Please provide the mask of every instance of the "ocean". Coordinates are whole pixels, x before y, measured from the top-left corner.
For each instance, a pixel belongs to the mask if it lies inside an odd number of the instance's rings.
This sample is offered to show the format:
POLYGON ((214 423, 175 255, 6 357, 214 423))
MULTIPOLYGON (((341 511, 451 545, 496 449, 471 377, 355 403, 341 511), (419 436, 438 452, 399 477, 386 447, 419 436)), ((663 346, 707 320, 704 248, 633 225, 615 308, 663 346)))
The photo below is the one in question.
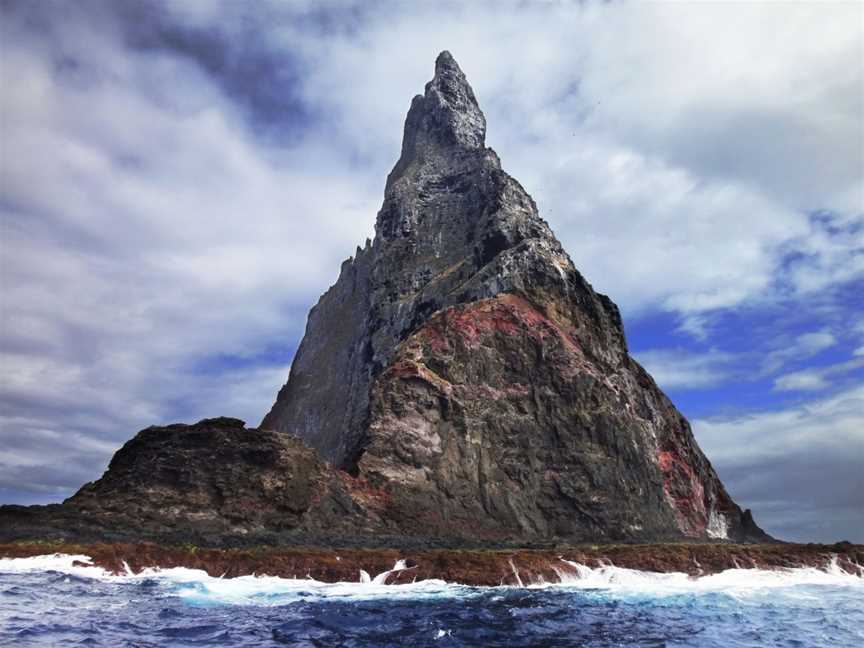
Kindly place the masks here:
POLYGON ((0 646, 86 646, 137 647, 165 646, 432 647, 685 646, 762 648, 772 646, 829 647, 864 646, 864 580, 829 565, 825 571, 807 568, 773 571, 735 569, 695 579, 682 574, 657 574, 612 567, 592 568, 576 566, 579 578, 567 577, 560 583, 523 583, 523 587, 470 587, 432 580, 403 585, 384 585, 385 575, 358 574, 357 582, 328 584, 311 580, 249 576, 223 580, 189 569, 152 570, 136 575, 109 575, 99 568, 72 565, 74 561, 89 561, 85 556, 56 555, 0 560, 0 646))

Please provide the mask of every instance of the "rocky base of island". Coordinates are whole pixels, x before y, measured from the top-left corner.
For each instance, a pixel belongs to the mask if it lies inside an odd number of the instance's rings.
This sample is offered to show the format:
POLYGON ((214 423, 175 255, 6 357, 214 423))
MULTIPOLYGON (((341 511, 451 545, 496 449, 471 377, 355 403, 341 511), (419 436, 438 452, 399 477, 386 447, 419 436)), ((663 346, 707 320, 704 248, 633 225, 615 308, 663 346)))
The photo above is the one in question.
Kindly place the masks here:
POLYGON ((19 558, 50 554, 84 555, 90 558, 89 566, 100 567, 113 574, 138 573, 145 569, 183 567, 202 570, 214 577, 237 577, 247 575, 264 575, 288 578, 308 578, 323 582, 358 582, 361 573, 379 574, 377 583, 394 584, 431 579, 474 586, 525 585, 560 582, 563 577, 579 577, 577 565, 596 567, 609 565, 648 572, 681 572, 697 578, 732 569, 758 569, 777 570, 806 567, 821 569, 833 568, 864 578, 864 545, 841 542, 833 545, 784 543, 755 545, 694 543, 625 545, 581 545, 540 549, 439 549, 408 551, 395 549, 341 549, 306 547, 203 548, 191 545, 163 546, 151 543, 96 543, 88 544, 26 541, 0 544, 0 558, 19 558))

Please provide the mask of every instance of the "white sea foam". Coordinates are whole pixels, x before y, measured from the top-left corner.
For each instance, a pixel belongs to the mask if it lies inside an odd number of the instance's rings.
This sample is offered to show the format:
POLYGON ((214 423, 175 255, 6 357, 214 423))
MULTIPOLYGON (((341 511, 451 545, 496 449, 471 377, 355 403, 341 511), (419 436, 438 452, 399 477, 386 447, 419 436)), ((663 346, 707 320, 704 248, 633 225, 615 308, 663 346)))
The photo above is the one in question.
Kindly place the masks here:
POLYGON ((83 577, 96 578, 107 578, 112 575, 103 569, 92 564, 92 559, 86 555, 55 554, 57 553, 21 558, 0 558, 0 573, 20 573, 46 571, 54 571, 83 577), (86 566, 74 564, 81 563, 86 566))
POLYGON ((462 595, 470 589, 460 585, 449 584, 441 580, 430 579, 404 584, 386 585, 389 574, 408 569, 404 560, 397 561, 393 568, 371 578, 365 570, 360 570, 360 582, 325 583, 309 578, 287 578, 259 575, 249 575, 232 578, 212 577, 202 570, 177 567, 165 569, 149 568, 134 574, 127 566, 125 574, 115 575, 95 565, 85 566, 72 563, 91 563, 91 558, 85 555, 52 554, 23 558, 0 558, 0 573, 57 572, 112 582, 131 582, 153 579, 166 587, 167 593, 181 597, 192 603, 278 605, 305 598, 408 598, 412 599, 462 595))
MULTIPOLYGON (((375 577, 371 582, 376 585, 386 585, 387 579, 390 575, 407 569, 407 565, 405 559, 398 559, 393 568, 393 569, 385 571, 375 576, 375 577)), ((361 581, 362 583, 362 576, 361 581)))
MULTIPOLYGON (((127 569, 126 574, 114 575, 95 565, 86 566, 92 560, 86 555, 53 554, 24 558, 0 559, 0 573, 56 572, 113 582, 131 582, 154 579, 164 587, 167 595, 177 596, 195 604, 283 605, 292 601, 314 598, 354 599, 397 598, 409 599, 472 596, 485 590, 435 580, 425 580, 404 584, 386 585, 389 574, 407 569, 405 562, 400 560, 392 568, 373 577, 361 569, 358 582, 325 583, 308 578, 286 578, 252 575, 230 578, 213 577, 201 570, 184 568, 148 569, 136 574, 127 569)), ((554 588, 595 591, 610 595, 670 596, 691 593, 723 593, 735 596, 745 596, 767 590, 805 585, 844 586, 864 589, 864 579, 843 571, 834 560, 825 569, 801 568, 772 570, 752 569, 731 569, 716 574, 694 578, 682 573, 654 573, 612 566, 590 567, 562 559, 558 583, 542 583, 524 584, 519 577, 520 587, 539 588, 554 588)), ((511 564, 516 575, 518 565, 511 564)))
POLYGON ((715 574, 695 577, 679 572, 662 573, 641 571, 608 565, 594 568, 562 559, 563 568, 558 571, 560 582, 552 586, 590 590, 600 590, 623 594, 641 594, 659 596, 687 593, 720 592, 735 595, 744 595, 768 589, 784 588, 805 585, 847 586, 864 588, 864 578, 846 572, 839 567, 835 558, 823 569, 805 567, 770 570, 764 569, 729 569, 715 574))

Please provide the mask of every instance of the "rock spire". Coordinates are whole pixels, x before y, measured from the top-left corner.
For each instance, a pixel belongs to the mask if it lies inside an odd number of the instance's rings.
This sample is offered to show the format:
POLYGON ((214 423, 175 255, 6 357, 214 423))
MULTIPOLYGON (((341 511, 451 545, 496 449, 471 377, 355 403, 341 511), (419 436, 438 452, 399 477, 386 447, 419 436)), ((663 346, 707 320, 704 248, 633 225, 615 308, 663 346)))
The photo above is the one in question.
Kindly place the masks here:
POLYGON ((694 440, 688 423, 628 352, 618 309, 608 297, 596 293, 577 270, 521 185, 502 170, 497 154, 485 145, 486 121, 467 79, 449 52, 441 52, 424 94, 414 98, 406 119, 401 157, 389 175, 373 241, 344 263, 339 279, 313 308, 288 381, 261 426, 300 436, 334 465, 373 485, 381 497, 371 506, 380 525, 429 536, 601 539, 758 538, 762 533, 732 501, 694 440))
POLYGON ((497 155, 484 144, 485 120, 466 78, 446 51, 437 58, 435 76, 408 111, 402 155, 388 179, 374 239, 343 264, 339 278, 312 310, 288 380, 259 429, 247 429, 241 420, 220 418, 144 430, 117 452, 104 476, 61 504, 44 507, 0 507, 0 538, 141 539, 208 545, 285 544, 379 546, 484 546, 726 539, 740 541, 769 540, 749 514, 733 502, 694 439, 689 424, 641 366, 629 356, 618 308, 583 279, 520 184, 502 170, 497 155))

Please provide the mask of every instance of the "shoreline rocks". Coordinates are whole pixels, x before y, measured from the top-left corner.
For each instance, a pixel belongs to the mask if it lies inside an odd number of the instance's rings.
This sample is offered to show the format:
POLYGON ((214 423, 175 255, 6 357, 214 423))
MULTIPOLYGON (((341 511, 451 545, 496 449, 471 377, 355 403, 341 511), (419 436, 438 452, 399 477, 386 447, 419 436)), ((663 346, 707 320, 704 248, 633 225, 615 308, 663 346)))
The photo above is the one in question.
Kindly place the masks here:
POLYGON ((251 547, 244 549, 210 549, 190 545, 173 547, 147 543, 92 543, 23 542, 0 544, 0 558, 18 558, 58 553, 90 556, 93 565, 117 574, 125 574, 127 567, 134 573, 150 568, 184 567, 203 570, 212 576, 229 578, 253 574, 294 578, 310 578, 323 582, 359 582, 361 569, 372 575, 390 572, 383 580, 385 585, 430 579, 475 586, 520 585, 560 582, 562 576, 578 578, 578 571, 566 561, 590 567, 610 566, 659 573, 682 572, 692 577, 711 575, 729 569, 786 569, 804 567, 826 569, 832 563, 849 574, 864 577, 864 546, 841 542, 833 545, 801 544, 772 544, 750 545, 722 544, 579 545, 540 550, 426 550, 251 547), (404 561, 404 569, 393 570, 399 560, 404 561))

